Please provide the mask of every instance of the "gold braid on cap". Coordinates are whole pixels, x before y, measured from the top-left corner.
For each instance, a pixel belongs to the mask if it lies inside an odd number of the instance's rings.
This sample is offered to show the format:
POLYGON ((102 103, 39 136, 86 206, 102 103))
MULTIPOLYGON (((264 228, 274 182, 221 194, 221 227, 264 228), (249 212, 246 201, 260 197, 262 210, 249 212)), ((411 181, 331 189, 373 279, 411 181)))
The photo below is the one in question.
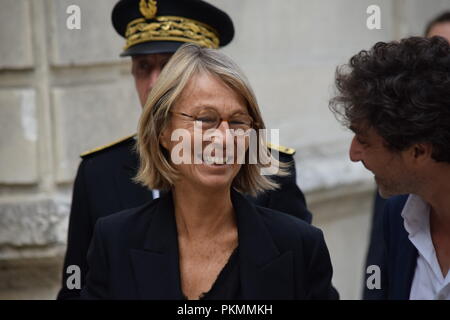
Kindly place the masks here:
POLYGON ((195 20, 182 17, 172 16, 160 16, 152 19, 152 21, 148 21, 143 18, 139 18, 132 21, 128 24, 125 36, 126 38, 126 45, 123 50, 125 50, 134 45, 145 42, 152 41, 175 41, 195 43, 203 47, 217 49, 219 46, 219 38, 218 33, 215 29, 208 25, 195 20))

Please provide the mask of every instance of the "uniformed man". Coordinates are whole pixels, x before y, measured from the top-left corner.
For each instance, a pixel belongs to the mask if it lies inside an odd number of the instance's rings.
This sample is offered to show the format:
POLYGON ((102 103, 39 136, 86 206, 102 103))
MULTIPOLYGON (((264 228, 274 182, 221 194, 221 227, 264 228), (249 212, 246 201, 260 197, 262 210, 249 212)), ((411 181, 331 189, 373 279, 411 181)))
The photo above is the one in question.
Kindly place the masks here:
MULTIPOLYGON (((112 14, 112 20, 115 30, 126 39, 125 49, 121 56, 132 56, 132 73, 141 105, 145 104, 148 94, 164 66, 178 47, 187 42, 195 43, 208 48, 218 48, 227 45, 235 35, 232 21, 226 13, 202 0, 122 0, 115 5, 112 14)), ((86 257, 96 219, 129 208, 136 207, 159 196, 158 190, 149 190, 131 181, 137 172, 138 158, 134 150, 135 138, 131 136, 84 154, 75 180, 69 226, 67 249, 63 269, 62 286, 57 299, 77 298, 80 290, 72 285, 73 279, 70 266, 78 266, 81 271, 81 284, 84 283, 87 267, 86 257)), ((271 146, 279 150, 279 159, 284 162, 291 162, 290 175, 278 180, 281 185, 280 189, 262 194, 253 200, 257 204, 294 215, 310 223, 312 217, 306 208, 304 195, 296 184, 296 176, 293 156, 295 151, 290 148, 271 146)))

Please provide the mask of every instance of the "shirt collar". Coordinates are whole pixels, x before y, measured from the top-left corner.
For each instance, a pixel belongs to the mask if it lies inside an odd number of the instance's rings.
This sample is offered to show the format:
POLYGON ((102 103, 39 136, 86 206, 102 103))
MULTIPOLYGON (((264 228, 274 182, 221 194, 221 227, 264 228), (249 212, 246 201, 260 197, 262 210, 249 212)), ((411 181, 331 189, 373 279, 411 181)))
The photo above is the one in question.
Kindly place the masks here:
POLYGON ((417 195, 411 194, 408 198, 402 211, 401 214, 404 220, 404 226, 410 237, 414 236, 419 233, 425 229, 429 229, 429 215, 430 207, 421 197, 417 195))
POLYGON ((430 212, 430 206, 418 195, 410 194, 407 200, 401 214, 404 220, 404 226, 409 235, 408 237, 421 255, 431 264, 435 252, 431 237, 429 220, 430 212))

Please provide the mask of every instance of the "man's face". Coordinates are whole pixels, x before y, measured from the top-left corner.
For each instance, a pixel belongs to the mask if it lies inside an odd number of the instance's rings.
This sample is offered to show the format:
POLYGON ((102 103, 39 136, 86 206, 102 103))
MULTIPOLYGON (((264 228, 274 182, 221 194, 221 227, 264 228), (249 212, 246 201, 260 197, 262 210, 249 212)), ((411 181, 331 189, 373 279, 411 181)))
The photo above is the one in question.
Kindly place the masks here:
POLYGON ((145 104, 149 93, 152 88, 153 87, 163 68, 169 60, 173 53, 162 53, 160 54, 155 54, 137 55, 132 57, 132 74, 134 78, 136 88, 142 108, 145 104))
POLYGON ((408 193, 412 192, 411 188, 416 184, 417 179, 410 168, 409 162, 405 152, 398 152, 392 151, 386 147, 384 139, 371 127, 353 124, 349 127, 355 134, 352 141, 349 152, 351 161, 357 162, 361 161, 366 168, 373 173, 381 196, 387 198, 396 195, 408 193))
POLYGON ((450 22, 442 22, 444 23, 439 23, 434 25, 430 30, 427 36, 428 37, 439 36, 444 37, 450 44, 450 22))

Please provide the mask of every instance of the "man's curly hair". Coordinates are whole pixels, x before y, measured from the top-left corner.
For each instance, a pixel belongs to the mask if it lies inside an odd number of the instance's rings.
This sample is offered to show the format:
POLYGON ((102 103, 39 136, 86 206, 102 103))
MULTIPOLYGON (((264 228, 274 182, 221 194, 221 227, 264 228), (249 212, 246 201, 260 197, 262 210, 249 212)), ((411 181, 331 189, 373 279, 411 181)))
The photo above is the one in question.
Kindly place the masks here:
POLYGON ((331 110, 344 125, 361 124, 372 127, 385 141, 388 148, 394 151, 402 151, 416 143, 426 142, 432 145, 432 158, 437 161, 450 162, 450 45, 444 38, 438 37, 427 38, 417 37, 410 37, 397 42, 378 42, 369 51, 363 50, 351 58, 348 64, 338 67, 336 71, 335 82, 338 95, 331 99, 329 106, 331 110))

